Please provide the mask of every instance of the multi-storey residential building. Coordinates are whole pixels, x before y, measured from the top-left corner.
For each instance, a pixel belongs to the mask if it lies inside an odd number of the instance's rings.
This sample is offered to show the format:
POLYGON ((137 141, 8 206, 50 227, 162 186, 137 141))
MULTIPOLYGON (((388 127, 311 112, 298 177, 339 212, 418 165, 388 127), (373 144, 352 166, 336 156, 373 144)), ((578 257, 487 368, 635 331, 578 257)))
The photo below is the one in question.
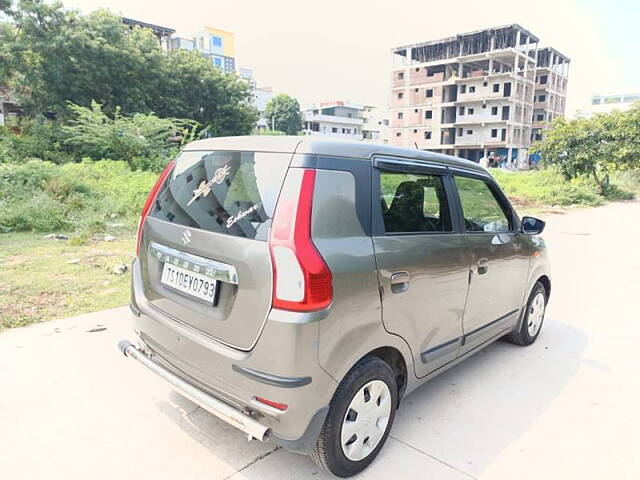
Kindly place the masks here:
POLYGON ((169 49, 197 50, 206 57, 210 59, 214 66, 226 73, 236 72, 235 47, 234 33, 206 26, 192 38, 176 37, 170 39, 169 44, 169 49))
POLYGON ((303 133, 307 135, 323 135, 352 140, 360 140, 366 142, 388 144, 390 138, 388 117, 378 107, 342 101, 323 102, 318 106, 314 105, 303 111, 303 133))
POLYGON ((377 107, 365 105, 361 114, 363 121, 362 129, 363 139, 364 143, 376 143, 389 144, 390 138, 390 130, 388 114, 377 107))
POLYGON ((394 61, 390 106, 391 116, 391 144, 449 153, 476 161, 485 156, 499 156, 513 165, 524 167, 528 164, 528 151, 531 141, 531 135, 538 37, 516 23, 457 35, 447 38, 394 48, 392 52, 394 61))
POLYGON ((594 95, 589 105, 576 110, 576 117, 581 118, 589 118, 599 113, 609 113, 614 110, 627 110, 635 103, 640 101, 640 93, 633 94, 596 95, 594 95))
POLYGON ((265 113, 266 107, 269 101, 273 98, 274 94, 271 87, 255 87, 253 90, 253 96, 254 98, 253 103, 259 114, 259 118, 256 125, 258 131, 268 130, 271 129, 271 119, 266 118, 265 113))
POLYGON ((318 105, 313 105, 303 111, 303 133, 306 135, 323 135, 344 138, 354 140, 362 140, 363 136, 363 127, 364 123, 362 113, 365 107, 362 105, 349 102, 339 101, 332 101, 330 102, 324 102, 318 105))
POLYGON ((546 47, 538 49, 533 112, 532 141, 538 141, 543 140, 545 131, 554 119, 565 115, 568 77, 570 59, 553 48, 546 47))

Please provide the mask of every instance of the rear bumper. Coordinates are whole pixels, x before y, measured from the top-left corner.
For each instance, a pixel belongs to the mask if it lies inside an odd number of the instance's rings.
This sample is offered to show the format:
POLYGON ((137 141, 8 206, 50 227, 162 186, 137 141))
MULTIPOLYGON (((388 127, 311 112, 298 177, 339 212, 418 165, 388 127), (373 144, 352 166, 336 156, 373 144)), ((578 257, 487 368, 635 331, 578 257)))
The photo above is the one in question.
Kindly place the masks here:
POLYGON ((140 267, 137 260, 132 264, 132 289, 131 308, 134 315, 134 327, 139 338, 140 350, 129 344, 124 344, 127 357, 134 358, 170 383, 174 388, 202 407, 251 436, 263 440, 269 439, 280 446, 303 453, 309 453, 314 445, 327 413, 329 403, 337 385, 336 381, 321 368, 318 361, 318 316, 294 317, 285 312, 272 311, 252 351, 237 350, 222 344, 183 323, 156 310, 146 299, 141 282, 140 267), (256 401, 256 396, 287 405, 285 412, 256 401))
POLYGON ((262 441, 266 439, 269 427, 258 422, 245 413, 230 406, 191 384, 153 360, 149 355, 126 340, 122 340, 117 344, 120 351, 127 357, 136 360, 169 383, 177 391, 201 407, 246 433, 252 438, 262 441))

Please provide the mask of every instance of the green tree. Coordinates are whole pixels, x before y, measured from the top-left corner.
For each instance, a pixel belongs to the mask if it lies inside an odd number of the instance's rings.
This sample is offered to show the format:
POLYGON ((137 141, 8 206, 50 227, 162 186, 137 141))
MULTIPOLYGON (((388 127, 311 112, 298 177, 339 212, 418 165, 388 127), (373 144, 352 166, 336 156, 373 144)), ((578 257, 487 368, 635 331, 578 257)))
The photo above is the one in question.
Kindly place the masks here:
POLYGON ((608 184, 608 175, 612 172, 640 168, 640 104, 636 104, 633 108, 626 112, 616 111, 606 114, 600 114, 590 118, 567 120, 563 118, 557 119, 543 141, 535 148, 540 151, 545 162, 557 165, 568 180, 580 176, 590 176, 597 184, 601 194, 605 194, 608 184))
POLYGON ((11 8, 3 8, 12 22, 0 26, 0 85, 10 86, 26 114, 51 113, 64 120, 72 116, 69 103, 89 107, 94 100, 102 106, 104 112, 113 115, 117 108, 124 115, 139 113, 193 119, 206 126, 213 135, 238 135, 250 133, 257 119, 257 113, 250 103, 251 93, 249 85, 234 75, 224 75, 198 53, 177 51, 166 54, 160 47, 156 38, 149 29, 126 27, 118 16, 102 9, 85 16, 75 10, 65 10, 61 3, 46 3, 42 0, 20 0, 11 8))
POLYGON ((295 99, 285 94, 279 94, 273 98, 267 103, 265 111, 265 116, 270 127, 273 127, 274 130, 285 132, 286 134, 293 135, 297 134, 302 128, 302 119, 299 102, 295 99))
POLYGON ((100 104, 92 102, 91 109, 71 104, 70 109, 75 114, 75 118, 62 128, 66 137, 64 143, 72 148, 81 157, 85 155, 98 159, 105 158, 117 160, 125 160, 131 164, 138 158, 157 158, 166 159, 172 147, 168 140, 186 130, 193 129, 195 122, 176 119, 162 118, 151 115, 137 113, 130 117, 123 116, 117 107, 112 118, 104 113, 100 104))

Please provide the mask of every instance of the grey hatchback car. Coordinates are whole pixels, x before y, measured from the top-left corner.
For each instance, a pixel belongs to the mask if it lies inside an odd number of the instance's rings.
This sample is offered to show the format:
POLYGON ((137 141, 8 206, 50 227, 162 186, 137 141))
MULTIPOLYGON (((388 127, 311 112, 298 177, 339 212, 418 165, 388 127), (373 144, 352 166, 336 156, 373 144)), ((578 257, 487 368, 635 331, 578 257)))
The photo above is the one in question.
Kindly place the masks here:
POLYGON ((540 331, 551 288, 545 245, 540 236, 545 222, 531 217, 519 218, 498 185, 484 168, 466 160, 429 152, 362 143, 319 140, 309 137, 258 137, 209 138, 188 144, 161 175, 145 203, 138 231, 137 256, 133 263, 131 307, 138 340, 135 345, 123 339, 118 346, 125 355, 140 362, 194 402, 254 438, 310 455, 325 470, 343 478, 358 473, 373 461, 386 440, 403 397, 422 384, 503 336, 519 346, 534 343, 540 331))

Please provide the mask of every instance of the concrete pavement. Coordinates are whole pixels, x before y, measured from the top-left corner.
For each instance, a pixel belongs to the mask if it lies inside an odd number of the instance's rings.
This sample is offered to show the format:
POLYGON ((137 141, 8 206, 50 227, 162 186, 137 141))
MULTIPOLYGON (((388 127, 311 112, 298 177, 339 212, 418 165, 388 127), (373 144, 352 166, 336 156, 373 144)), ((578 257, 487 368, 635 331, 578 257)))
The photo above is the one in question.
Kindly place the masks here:
MULTIPOLYGON (((548 226, 544 236, 550 246, 553 264, 553 296, 541 335, 535 345, 524 349, 500 341, 430 382, 404 400, 389 440, 378 459, 359 478, 507 479, 550 478, 640 478, 640 413, 640 363, 634 355, 640 338, 640 317, 636 303, 640 295, 640 203, 626 203, 547 217, 548 226)), ((325 478, 308 458, 256 442, 247 442, 244 435, 176 394, 146 370, 122 356, 114 346, 120 338, 132 338, 128 308, 121 308, 0 333, 0 478, 128 479, 132 478, 177 479, 272 479, 325 478), (87 332, 97 324, 105 324, 105 331, 87 332)))

